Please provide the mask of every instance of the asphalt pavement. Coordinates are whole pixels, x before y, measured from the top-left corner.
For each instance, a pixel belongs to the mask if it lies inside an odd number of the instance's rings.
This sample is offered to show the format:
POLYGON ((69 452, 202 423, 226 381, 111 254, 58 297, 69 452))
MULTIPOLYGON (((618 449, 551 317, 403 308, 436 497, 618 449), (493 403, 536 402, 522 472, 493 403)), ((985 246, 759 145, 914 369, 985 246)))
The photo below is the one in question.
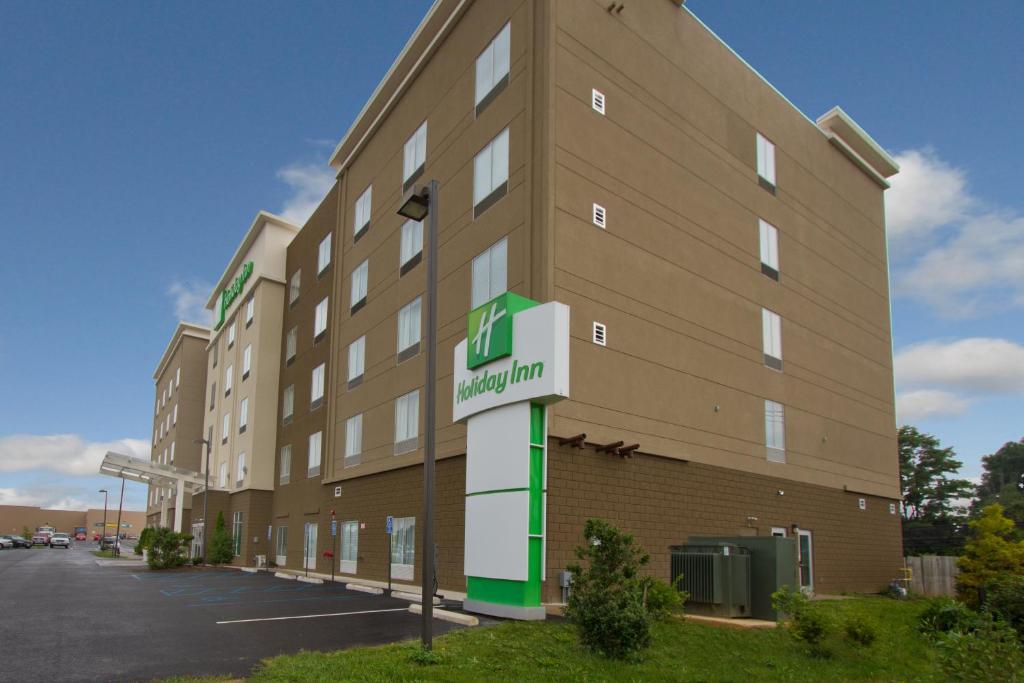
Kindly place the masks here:
MULTIPOLYGON (((263 658, 306 650, 331 650, 418 638, 421 617, 408 613, 408 601, 346 590, 342 584, 317 585, 231 569, 187 569, 156 572, 134 563, 123 566, 98 566, 93 543, 78 543, 71 549, 0 550, 0 643, 4 643, 0 681, 146 681, 179 675, 246 675, 263 658)), ((434 620, 435 635, 452 629, 452 623, 434 620)))

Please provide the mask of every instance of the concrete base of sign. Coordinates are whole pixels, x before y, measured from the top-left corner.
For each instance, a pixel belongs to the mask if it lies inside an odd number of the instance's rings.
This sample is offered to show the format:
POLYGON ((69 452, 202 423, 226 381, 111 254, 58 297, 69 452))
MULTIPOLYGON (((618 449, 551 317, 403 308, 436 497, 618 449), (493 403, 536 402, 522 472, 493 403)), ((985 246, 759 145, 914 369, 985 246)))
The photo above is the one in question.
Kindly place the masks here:
POLYGON ((503 618, 521 620, 544 620, 547 612, 543 606, 531 607, 524 607, 486 602, 468 599, 462 603, 465 611, 503 618))

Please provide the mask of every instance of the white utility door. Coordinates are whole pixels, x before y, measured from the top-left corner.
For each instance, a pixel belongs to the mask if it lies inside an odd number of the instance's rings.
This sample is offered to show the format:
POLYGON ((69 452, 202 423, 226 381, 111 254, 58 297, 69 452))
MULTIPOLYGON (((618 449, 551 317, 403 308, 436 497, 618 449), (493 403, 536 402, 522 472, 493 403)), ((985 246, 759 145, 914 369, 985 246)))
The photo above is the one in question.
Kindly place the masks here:
POLYGON ((801 590, 807 593, 813 593, 813 553, 812 534, 809 530, 800 529, 798 532, 798 544, 799 554, 798 556, 800 568, 800 582, 801 590))
POLYGON ((306 523, 304 537, 304 569, 315 569, 316 565, 317 539, 318 525, 315 523, 306 523))

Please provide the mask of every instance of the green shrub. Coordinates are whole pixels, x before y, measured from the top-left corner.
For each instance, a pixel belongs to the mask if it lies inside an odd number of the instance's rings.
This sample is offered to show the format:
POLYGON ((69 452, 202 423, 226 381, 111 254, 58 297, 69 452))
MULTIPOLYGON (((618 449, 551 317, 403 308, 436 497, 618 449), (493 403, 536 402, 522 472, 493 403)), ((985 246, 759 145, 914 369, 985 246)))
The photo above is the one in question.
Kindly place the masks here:
POLYGON ((210 563, 215 565, 220 564, 230 563, 234 556, 234 550, 231 536, 226 529, 223 512, 218 512, 215 529, 209 540, 207 551, 210 563))
POLYGON ((141 532, 134 551, 138 555, 142 555, 144 550, 151 546, 152 541, 155 530, 151 527, 145 527, 141 532))
POLYGON ((877 627, 873 622, 860 615, 853 614, 846 619, 844 626, 844 631, 847 639, 855 643, 866 647, 872 645, 877 638, 877 627))
POLYGON ((997 618, 1005 622, 1015 630, 1019 637, 1024 637, 1024 576, 1018 575, 1004 575, 994 580, 987 586, 985 596, 985 607, 997 618))
POLYGON ((644 605, 651 618, 658 621, 666 619, 672 614, 681 610, 683 604, 688 596, 686 593, 664 581, 648 576, 644 581, 645 599, 644 605))
POLYGON ((957 580, 957 586, 960 597, 972 606, 977 606, 980 591, 1002 577, 1022 574, 1024 570, 1024 541, 1017 539, 1017 530, 1013 520, 1005 516, 1003 505, 996 503, 983 508, 980 516, 969 522, 971 535, 957 564, 960 570, 957 580))
POLYGON ((201 556, 197 556, 192 558, 191 562, 192 562, 193 566, 197 566, 203 563, 203 559, 201 556))
POLYGON ((942 634, 955 631, 964 634, 970 633, 977 628, 979 621, 979 615, 964 604, 951 598, 945 597, 939 597, 931 600, 919 619, 919 630, 925 635, 933 638, 942 634))
POLYGON ((186 563, 186 551, 188 544, 193 538, 190 534, 177 533, 167 528, 158 528, 153 534, 148 556, 148 564, 150 568, 156 570, 180 567, 186 563))
POLYGON ((788 586, 784 586, 772 595, 772 603, 774 610, 789 617, 787 629, 794 638, 805 643, 810 647, 813 654, 824 656, 829 654, 822 646, 823 642, 832 629, 832 623, 829 617, 817 606, 812 604, 808 598, 799 590, 793 591, 788 586))
POLYGON ((585 568, 579 564, 570 565, 568 569, 572 574, 572 587, 565 615, 577 626, 582 643, 586 648, 611 658, 625 658, 649 646, 651 617, 644 603, 644 588, 650 581, 638 576, 641 568, 649 562, 649 556, 635 544, 632 536, 601 520, 591 519, 585 523, 584 536, 588 543, 575 549, 577 557, 587 562, 585 568))
POLYGON ((1001 682, 1019 681, 1024 671, 1024 654, 1015 631, 1005 623, 995 620, 987 612, 978 617, 974 630, 966 632, 955 629, 938 635, 936 641, 941 667, 949 679, 955 681, 974 681, 1001 682))
POLYGON ((809 605, 809 601, 807 597, 803 592, 798 590, 794 591, 788 586, 784 586, 771 595, 773 609, 781 615, 779 616, 793 617, 809 605))

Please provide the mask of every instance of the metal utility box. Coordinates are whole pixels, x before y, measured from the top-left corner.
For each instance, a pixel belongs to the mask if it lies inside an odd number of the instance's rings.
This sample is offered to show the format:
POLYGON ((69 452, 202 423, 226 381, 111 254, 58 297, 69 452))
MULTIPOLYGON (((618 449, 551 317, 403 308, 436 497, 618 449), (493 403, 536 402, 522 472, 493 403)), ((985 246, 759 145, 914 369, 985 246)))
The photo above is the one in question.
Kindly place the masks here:
POLYGON ((754 537, 690 537, 687 542, 694 545, 715 544, 735 544, 747 549, 750 554, 750 616, 757 619, 777 620, 778 616, 771 606, 771 594, 786 585, 794 590, 798 590, 797 553, 795 539, 786 537, 766 536, 754 537))
POLYGON ((671 547, 671 581, 689 594, 686 608, 695 613, 725 617, 747 617, 751 616, 750 595, 750 554, 748 550, 733 543, 709 541, 671 547))

